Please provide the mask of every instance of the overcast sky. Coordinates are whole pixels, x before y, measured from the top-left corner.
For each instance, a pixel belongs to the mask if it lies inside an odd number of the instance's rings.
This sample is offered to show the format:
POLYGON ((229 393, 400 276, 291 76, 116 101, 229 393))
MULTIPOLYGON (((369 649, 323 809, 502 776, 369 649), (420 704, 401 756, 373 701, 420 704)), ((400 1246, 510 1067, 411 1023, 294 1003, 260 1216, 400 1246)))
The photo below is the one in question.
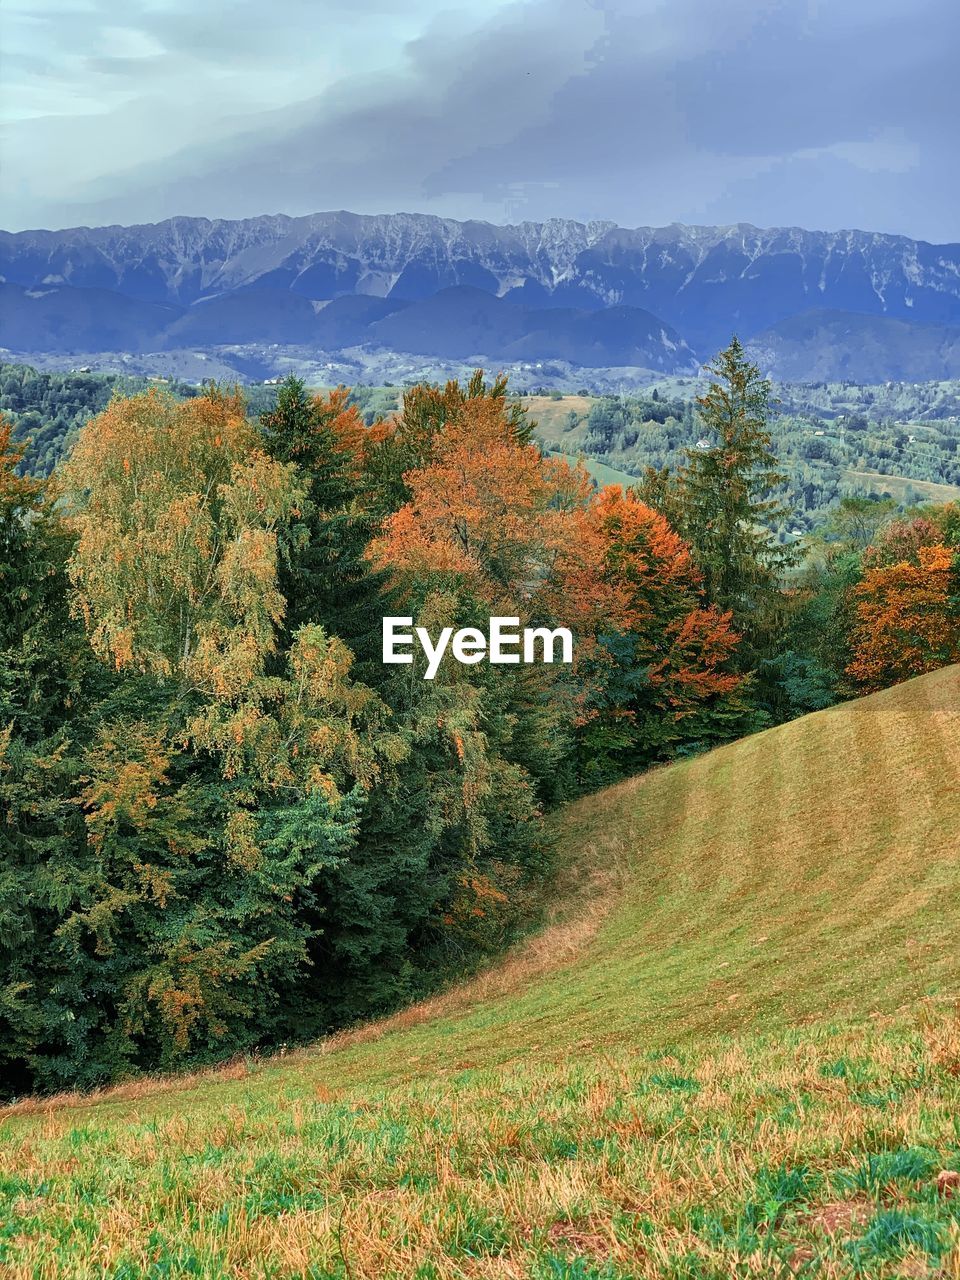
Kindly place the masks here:
POLYGON ((345 208, 362 212, 421 211, 502 222, 555 216, 613 220, 625 226, 730 222, 897 232, 934 241, 960 241, 960 2, 954 0, 555 0, 4 0, 0 19, 3 227, 11 228, 157 220, 176 214, 232 217, 345 208))

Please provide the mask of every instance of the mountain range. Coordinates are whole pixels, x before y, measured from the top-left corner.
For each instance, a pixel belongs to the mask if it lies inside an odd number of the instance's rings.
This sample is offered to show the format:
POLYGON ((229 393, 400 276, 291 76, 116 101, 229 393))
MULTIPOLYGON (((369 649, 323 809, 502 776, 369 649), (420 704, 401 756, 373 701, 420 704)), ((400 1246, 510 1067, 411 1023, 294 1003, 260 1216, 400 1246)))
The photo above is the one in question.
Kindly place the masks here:
POLYGON ((334 352, 356 347, 433 357, 514 361, 562 360, 579 367, 631 366, 662 372, 688 371, 739 332, 771 373, 796 379, 960 377, 960 244, 934 245, 898 236, 858 231, 826 232, 748 226, 636 228, 561 220, 503 226, 416 214, 364 215, 333 211, 298 218, 276 215, 233 221, 181 217, 154 224, 0 234, 0 344, 16 352, 162 351, 230 346, 294 346, 334 352))

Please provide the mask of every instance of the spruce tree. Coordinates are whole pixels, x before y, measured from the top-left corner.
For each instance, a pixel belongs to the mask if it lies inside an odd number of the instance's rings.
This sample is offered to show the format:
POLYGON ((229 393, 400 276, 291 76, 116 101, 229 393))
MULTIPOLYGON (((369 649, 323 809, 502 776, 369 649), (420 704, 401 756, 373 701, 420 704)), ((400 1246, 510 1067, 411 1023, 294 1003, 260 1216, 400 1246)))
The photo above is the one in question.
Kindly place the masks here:
POLYGON ((788 478, 779 470, 768 426, 771 385, 746 356, 736 336, 707 368, 715 376, 706 394, 697 398, 698 413, 707 438, 702 446, 687 451, 688 462, 680 473, 681 532, 693 546, 709 602, 732 613, 735 627, 742 635, 741 664, 754 665, 762 658, 780 600, 783 572, 795 559, 794 549, 778 544, 771 527, 790 516, 791 509, 777 494, 788 478))
POLYGON ((72 539, 54 507, 48 483, 22 474, 24 450, 12 444, 10 424, 0 421, 0 1099, 33 1087, 33 1059, 39 1045, 65 1017, 56 992, 65 972, 55 934, 59 918, 53 904, 64 891, 64 881, 50 868, 75 843, 80 820, 72 793, 78 742, 86 735, 85 720, 98 679, 81 630, 68 611, 65 565, 72 539))
POLYGON ((337 391, 326 397, 311 395, 300 378, 289 377, 281 384, 275 409, 260 416, 260 423, 267 452, 278 461, 295 463, 301 470, 308 498, 297 521, 287 535, 279 577, 279 588, 286 601, 285 628, 288 641, 302 625, 314 622, 349 645, 358 662, 358 674, 370 676, 369 664, 379 657, 380 621, 384 610, 381 598, 384 576, 372 569, 364 554, 374 531, 375 519, 362 499, 358 465, 349 437, 365 430, 357 412, 347 404, 346 391, 337 391))

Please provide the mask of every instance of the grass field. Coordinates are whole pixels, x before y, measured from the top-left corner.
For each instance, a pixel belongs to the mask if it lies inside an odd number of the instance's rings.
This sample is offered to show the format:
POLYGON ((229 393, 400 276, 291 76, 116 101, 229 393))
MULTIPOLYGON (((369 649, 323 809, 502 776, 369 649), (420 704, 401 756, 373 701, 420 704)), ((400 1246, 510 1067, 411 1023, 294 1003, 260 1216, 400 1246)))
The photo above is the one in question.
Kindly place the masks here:
POLYGON ((270 1062, 243 1062, 191 1080, 135 1083, 93 1100, 63 1099, 11 1109, 0 1119, 0 1275, 16 1280, 68 1277, 302 1277, 356 1280, 475 1278, 724 1280, 728 1277, 960 1277, 960 671, 956 667, 652 773, 573 805, 556 819, 567 868, 555 922, 490 974, 384 1023, 270 1062))
POLYGON ((569 451, 571 441, 578 449, 586 432, 586 418, 599 397, 568 394, 558 398, 547 396, 523 396, 520 400, 527 410, 530 421, 536 423, 538 435, 552 447, 565 447, 569 451), (580 420, 579 425, 571 429, 569 423, 571 413, 576 414, 580 420))
POLYGON ((889 493, 895 500, 903 502, 911 492, 919 495, 919 500, 925 502, 947 503, 960 500, 960 487, 928 481, 885 475, 879 472, 861 471, 846 469, 843 473, 844 480, 856 486, 859 490, 875 494, 889 493))
POLYGON ((628 488, 638 483, 638 477, 607 465, 594 458, 584 455, 565 454, 551 449, 548 455, 563 459, 571 466, 575 466, 581 460, 589 473, 600 487, 616 484, 628 488))

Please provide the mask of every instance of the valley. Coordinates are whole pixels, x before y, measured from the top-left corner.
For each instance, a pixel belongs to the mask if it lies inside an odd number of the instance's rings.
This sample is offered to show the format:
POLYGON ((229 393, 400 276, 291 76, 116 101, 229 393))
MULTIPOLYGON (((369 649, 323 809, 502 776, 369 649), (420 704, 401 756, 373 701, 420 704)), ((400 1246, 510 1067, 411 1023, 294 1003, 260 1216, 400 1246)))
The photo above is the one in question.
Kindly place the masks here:
MULTIPOLYGON (((840 497, 859 494, 890 498, 903 507, 960 498, 960 382, 888 383, 862 386, 852 383, 776 384, 773 429, 777 450, 788 474, 796 518, 778 531, 783 539, 816 531, 840 497)), ((648 467, 678 466, 702 436, 692 404, 705 385, 702 379, 681 376, 653 380, 636 392, 625 391, 623 378, 611 383, 610 394, 552 391, 519 396, 543 448, 574 463, 580 456, 598 484, 635 485, 648 467)), ((55 465, 87 416, 105 407, 113 391, 133 392, 157 385, 187 397, 200 394, 201 382, 136 375, 123 363, 117 373, 81 372, 62 374, 17 364, 0 364, 0 409, 13 417, 16 437, 33 442, 27 452, 32 465, 45 472, 55 465)), ((369 426, 378 417, 390 418, 399 411, 405 384, 391 381, 378 385, 353 384, 352 398, 369 426)), ((243 387, 252 414, 274 404, 276 383, 257 381, 243 387)), ((341 370, 315 366, 318 387, 334 386, 341 370)), ((234 379, 221 373, 219 378, 229 386, 234 379)))

